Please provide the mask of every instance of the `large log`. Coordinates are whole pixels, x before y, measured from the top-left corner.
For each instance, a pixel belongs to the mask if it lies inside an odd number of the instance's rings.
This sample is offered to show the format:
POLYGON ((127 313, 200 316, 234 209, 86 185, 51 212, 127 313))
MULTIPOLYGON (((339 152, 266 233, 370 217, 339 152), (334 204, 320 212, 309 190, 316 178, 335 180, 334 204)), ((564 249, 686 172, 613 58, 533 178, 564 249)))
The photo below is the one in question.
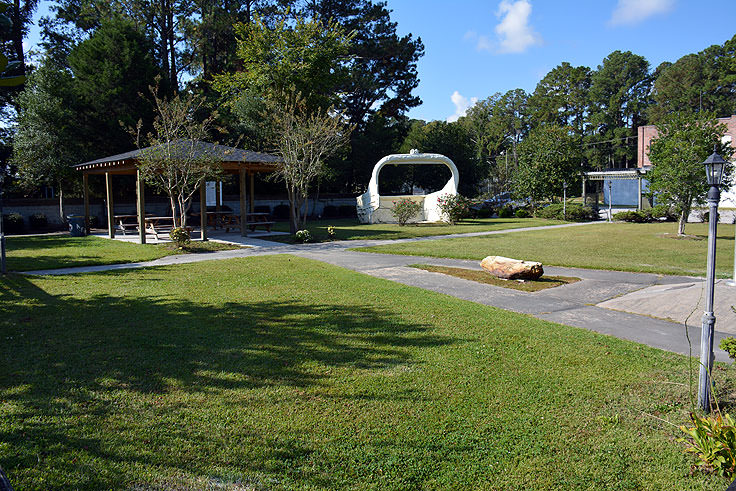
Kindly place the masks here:
POLYGON ((538 280, 544 273, 542 264, 538 262, 526 261, 499 256, 488 256, 482 260, 480 264, 482 268, 498 278, 507 279, 538 280))

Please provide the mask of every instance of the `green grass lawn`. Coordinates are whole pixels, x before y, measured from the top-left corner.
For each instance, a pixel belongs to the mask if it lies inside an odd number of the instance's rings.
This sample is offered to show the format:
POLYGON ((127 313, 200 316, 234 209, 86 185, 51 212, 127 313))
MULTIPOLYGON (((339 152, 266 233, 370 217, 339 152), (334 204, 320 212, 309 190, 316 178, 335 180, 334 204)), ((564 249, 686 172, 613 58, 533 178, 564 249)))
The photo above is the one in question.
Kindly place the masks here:
MULTIPOLYGON (((477 489, 725 489, 726 479, 689 471, 692 460, 673 439, 680 432, 652 416, 684 424, 690 406, 686 357, 378 279, 317 262, 290 256, 271 256, 61 277, 10 276, 0 280, 0 328, 4 348, 0 363, 0 463, 17 489, 477 489)), ((734 378, 719 365, 717 382, 734 378)))
MULTIPOLYGON (((489 255, 498 255, 527 260, 539 261, 546 265, 682 275, 705 275, 707 251, 707 224, 696 223, 687 225, 686 233, 694 237, 684 239, 676 238, 676 223, 633 224, 629 223, 603 223, 568 228, 543 230, 509 234, 397 244, 357 249, 362 251, 384 253, 480 260, 489 255)), ((733 273, 734 243, 734 226, 721 224, 718 228, 716 273, 721 277, 730 277, 733 273)))
POLYGON ((175 254, 231 249, 235 246, 213 242, 193 242, 183 250, 176 249, 172 244, 146 245, 110 240, 92 236, 80 237, 70 237, 66 235, 47 235, 41 236, 7 237, 7 267, 9 271, 27 271, 110 264, 148 261, 175 254))
MULTIPOLYGON (((331 225, 335 227, 336 240, 349 240, 372 239, 380 240, 397 239, 487 231, 560 224, 565 222, 552 220, 529 218, 525 219, 513 218, 504 219, 496 218, 488 219, 472 219, 464 220, 455 225, 450 225, 443 223, 411 224, 402 227, 397 224, 374 224, 370 225, 358 223, 356 219, 327 219, 307 222, 307 228, 316 241, 325 241, 330 239, 327 233, 327 227, 331 225)), ((296 240, 291 236, 274 236, 267 239, 271 240, 291 243, 296 240)), ((274 230, 288 232, 289 228, 288 222, 279 222, 274 226, 274 230)))

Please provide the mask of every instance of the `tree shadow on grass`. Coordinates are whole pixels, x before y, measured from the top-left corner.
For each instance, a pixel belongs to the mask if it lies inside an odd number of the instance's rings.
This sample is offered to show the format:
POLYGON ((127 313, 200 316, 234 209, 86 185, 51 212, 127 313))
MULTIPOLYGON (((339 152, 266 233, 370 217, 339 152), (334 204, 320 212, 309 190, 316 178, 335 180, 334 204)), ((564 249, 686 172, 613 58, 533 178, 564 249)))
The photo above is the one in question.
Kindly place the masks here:
MULTIPOLYGON (((41 469, 45 461, 54 462, 53 474, 69 475, 73 486, 94 489, 116 487, 130 478, 128 465, 156 465, 186 472, 226 463, 193 460, 175 453, 148 455, 138 440, 144 435, 132 431, 124 450, 103 440, 90 421, 103 423, 121 411, 130 413, 130 405, 147 404, 160 395, 164 403, 169 392, 216 398, 227 392, 239 393, 264 388, 304 389, 329 383, 328 372, 334 368, 381 370, 416 364, 409 349, 448 345, 458 340, 430 333, 428 325, 407 322, 392 311, 376 306, 349 307, 336 303, 311 304, 298 300, 226 302, 216 305, 193 302, 176 293, 145 297, 125 295, 125 273, 109 273, 110 281, 120 281, 120 296, 100 294, 82 299, 68 295, 52 296, 21 275, 12 275, 0 281, 0 339, 5 347, 0 363, 0 408, 7 418, 0 428, 0 441, 11 447, 1 462, 7 471, 41 469), (96 461, 104 473, 75 462, 79 454, 96 461)), ((272 472, 267 462, 288 462, 305 458, 312 449, 296 441, 275 441, 259 462, 243 463, 254 473, 272 472)), ((167 423, 156 420, 137 423, 157 434, 167 423)), ((260 429, 244 429, 243 438, 279 439, 278 435, 251 435, 260 429)), ((160 413, 163 420, 171 415, 164 406, 160 413)), ((413 394, 397 393, 397 397, 410 398, 413 394)))

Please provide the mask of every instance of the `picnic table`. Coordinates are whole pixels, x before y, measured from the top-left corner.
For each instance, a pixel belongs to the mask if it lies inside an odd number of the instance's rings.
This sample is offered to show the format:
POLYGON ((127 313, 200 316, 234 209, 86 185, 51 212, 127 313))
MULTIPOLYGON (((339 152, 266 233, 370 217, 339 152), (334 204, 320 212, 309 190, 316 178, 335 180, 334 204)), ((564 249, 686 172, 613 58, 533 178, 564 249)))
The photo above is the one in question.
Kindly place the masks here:
MULTIPOLYGON (((145 230, 153 235, 160 240, 162 234, 164 239, 168 238, 168 235, 174 227, 174 221, 172 216, 147 216, 144 218, 145 224, 145 230)), ((187 231, 191 233, 191 227, 187 227, 187 231)))
MULTIPOLYGON (((251 231, 255 231, 256 227, 264 227, 267 232, 271 232, 271 228, 275 221, 272 221, 269 213, 257 213, 246 213, 247 226, 251 231)), ((223 226, 225 227, 226 233, 229 232, 230 228, 241 228, 240 217, 239 215, 231 214, 223 217, 223 226)))
MULTIPOLYGON (((206 214, 207 221, 207 225, 217 230, 218 226, 224 227, 224 224, 230 222, 230 217, 234 213, 231 211, 207 211, 206 214)), ((191 217, 197 219, 201 217, 201 213, 192 213, 191 217)))
POLYGON ((114 226, 121 231, 124 236, 127 231, 137 231, 138 227, 138 221, 137 223, 138 216, 135 214, 122 214, 118 215, 114 215, 113 220, 114 226))

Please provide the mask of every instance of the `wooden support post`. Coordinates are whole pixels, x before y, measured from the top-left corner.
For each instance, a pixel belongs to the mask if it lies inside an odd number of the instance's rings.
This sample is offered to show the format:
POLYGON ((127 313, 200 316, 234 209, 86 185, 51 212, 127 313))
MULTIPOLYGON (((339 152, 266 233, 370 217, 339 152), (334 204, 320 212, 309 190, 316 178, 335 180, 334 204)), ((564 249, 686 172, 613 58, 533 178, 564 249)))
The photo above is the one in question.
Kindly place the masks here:
POLYGON ((219 217, 219 213, 221 210, 221 191, 220 186, 221 188, 221 181, 215 181, 215 195, 216 207, 216 211, 218 214, 217 216, 219 217))
POLYGON ((247 199, 246 188, 246 171, 243 167, 239 171, 239 186, 240 190, 239 194, 240 202, 240 214, 241 236, 247 236, 247 204, 246 197, 247 199))
POLYGON ((106 188, 107 212, 108 218, 108 235, 112 240, 115 236, 114 209, 112 187, 112 176, 110 172, 105 172, 106 188))
POLYGON ((145 199, 144 192, 145 194, 144 182, 140 170, 136 170, 136 185, 138 225, 139 233, 139 240, 140 244, 146 244, 145 204, 145 199))
POLYGON ((586 179, 585 175, 583 175, 582 182, 582 198, 583 206, 587 205, 586 204, 586 200, 587 196, 586 195, 586 179))
POLYGON ((638 178, 638 206, 637 210, 640 211, 643 209, 643 205, 642 186, 642 179, 640 175, 638 178))
POLYGON ((249 176, 250 180, 249 181, 249 199, 250 205, 249 210, 252 214, 253 213, 255 212, 254 207, 254 173, 250 173, 249 176))
POLYGON ((84 173, 83 176, 83 190, 84 204, 85 226, 85 232, 88 236, 90 232, 90 218, 89 195, 89 191, 88 174, 84 173))
POLYGON ((200 216, 201 238, 202 241, 207 241, 207 235, 206 231, 207 223, 207 216, 206 193, 206 180, 202 179, 200 186, 200 216))

